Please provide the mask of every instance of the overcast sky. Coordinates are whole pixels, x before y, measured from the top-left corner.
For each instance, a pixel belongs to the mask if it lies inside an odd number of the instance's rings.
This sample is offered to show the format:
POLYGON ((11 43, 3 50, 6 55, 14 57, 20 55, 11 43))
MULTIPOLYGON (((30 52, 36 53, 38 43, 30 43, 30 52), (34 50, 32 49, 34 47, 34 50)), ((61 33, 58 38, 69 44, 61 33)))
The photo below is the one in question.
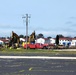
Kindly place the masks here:
POLYGON ((57 34, 61 34, 65 36, 76 36, 76 0, 0 0, 0 36, 10 36, 10 35, 12 31, 16 32, 19 36, 21 34, 25 35, 26 33, 26 25, 23 21, 22 16, 28 13, 31 17, 29 20, 28 29, 29 29, 28 32, 29 36, 35 29, 36 34, 43 33, 45 37, 49 36, 53 36, 53 37, 57 35, 57 34))

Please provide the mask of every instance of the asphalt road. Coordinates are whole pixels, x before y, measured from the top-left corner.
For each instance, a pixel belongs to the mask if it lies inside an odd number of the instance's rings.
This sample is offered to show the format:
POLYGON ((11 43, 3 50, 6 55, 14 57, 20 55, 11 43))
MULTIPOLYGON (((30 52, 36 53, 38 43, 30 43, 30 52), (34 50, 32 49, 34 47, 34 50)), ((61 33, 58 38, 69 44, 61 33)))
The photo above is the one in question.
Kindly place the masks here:
POLYGON ((76 60, 66 60, 64 59, 65 60, 60 59, 62 60, 56 59, 0 59, 0 75, 76 75, 76 60))

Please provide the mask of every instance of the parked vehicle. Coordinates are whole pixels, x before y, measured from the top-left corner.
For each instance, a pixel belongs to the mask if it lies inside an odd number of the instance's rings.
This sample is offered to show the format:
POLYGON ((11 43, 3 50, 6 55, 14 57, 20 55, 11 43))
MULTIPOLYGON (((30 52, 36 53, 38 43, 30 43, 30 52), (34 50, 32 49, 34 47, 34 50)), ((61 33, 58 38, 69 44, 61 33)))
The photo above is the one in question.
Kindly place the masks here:
POLYGON ((48 44, 44 44, 38 43, 34 44, 30 43, 32 44, 26 44, 28 45, 24 44, 23 48, 26 48, 27 45, 27 48, 34 49, 47 49, 48 48, 48 44))
POLYGON ((23 48, 26 48, 27 45, 27 48, 34 49, 42 49, 43 48, 43 44, 38 43, 34 44, 30 43, 32 44, 24 44, 23 48))

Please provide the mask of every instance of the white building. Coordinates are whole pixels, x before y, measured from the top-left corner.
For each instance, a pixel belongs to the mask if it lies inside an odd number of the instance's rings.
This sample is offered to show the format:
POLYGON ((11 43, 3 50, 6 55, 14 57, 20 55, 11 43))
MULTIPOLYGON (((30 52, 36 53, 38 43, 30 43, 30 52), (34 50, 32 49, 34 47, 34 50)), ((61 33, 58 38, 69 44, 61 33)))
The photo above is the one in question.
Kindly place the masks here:
POLYGON ((71 46, 76 46, 76 38, 72 38, 71 46))
POLYGON ((59 45, 63 45, 68 46, 66 45, 71 45, 72 38, 64 37, 63 38, 59 38, 59 45))
POLYGON ((36 39, 35 43, 39 43, 44 44, 45 43, 45 39, 43 38, 40 38, 36 39))
POLYGON ((55 39, 53 38, 50 39, 50 44, 55 44, 55 39))
MULTIPOLYGON (((59 38, 59 45, 60 45, 69 46, 67 45, 72 46, 76 46, 76 38, 72 38, 64 37, 63 38, 59 38)), ((40 38, 36 39, 35 43, 39 43, 43 44, 46 43, 46 40, 45 38, 40 38)), ((47 41, 49 44, 55 44, 55 40, 57 40, 55 38, 51 38, 51 39, 47 41), (49 41, 50 42, 48 42, 48 41, 49 41)))
POLYGON ((3 41, 0 40, 0 45, 3 44, 3 41))

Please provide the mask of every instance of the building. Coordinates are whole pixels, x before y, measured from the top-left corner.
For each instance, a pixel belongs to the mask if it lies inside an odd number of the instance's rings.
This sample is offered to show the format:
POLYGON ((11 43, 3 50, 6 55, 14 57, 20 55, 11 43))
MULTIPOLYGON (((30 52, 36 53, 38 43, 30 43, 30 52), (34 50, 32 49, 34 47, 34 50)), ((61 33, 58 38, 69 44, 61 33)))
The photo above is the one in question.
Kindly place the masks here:
POLYGON ((51 38, 50 40, 50 44, 55 44, 55 38, 51 38))
POLYGON ((70 46, 71 44, 72 38, 66 37, 62 37, 64 38, 59 38, 59 45, 70 46))
POLYGON ((76 46, 76 38, 72 38, 71 45, 72 46, 76 46))
POLYGON ((39 43, 44 44, 45 43, 45 39, 43 38, 40 38, 36 39, 35 43, 39 43))
POLYGON ((11 39, 1 38, 0 39, 0 44, 5 44, 9 43, 9 40, 11 39))

